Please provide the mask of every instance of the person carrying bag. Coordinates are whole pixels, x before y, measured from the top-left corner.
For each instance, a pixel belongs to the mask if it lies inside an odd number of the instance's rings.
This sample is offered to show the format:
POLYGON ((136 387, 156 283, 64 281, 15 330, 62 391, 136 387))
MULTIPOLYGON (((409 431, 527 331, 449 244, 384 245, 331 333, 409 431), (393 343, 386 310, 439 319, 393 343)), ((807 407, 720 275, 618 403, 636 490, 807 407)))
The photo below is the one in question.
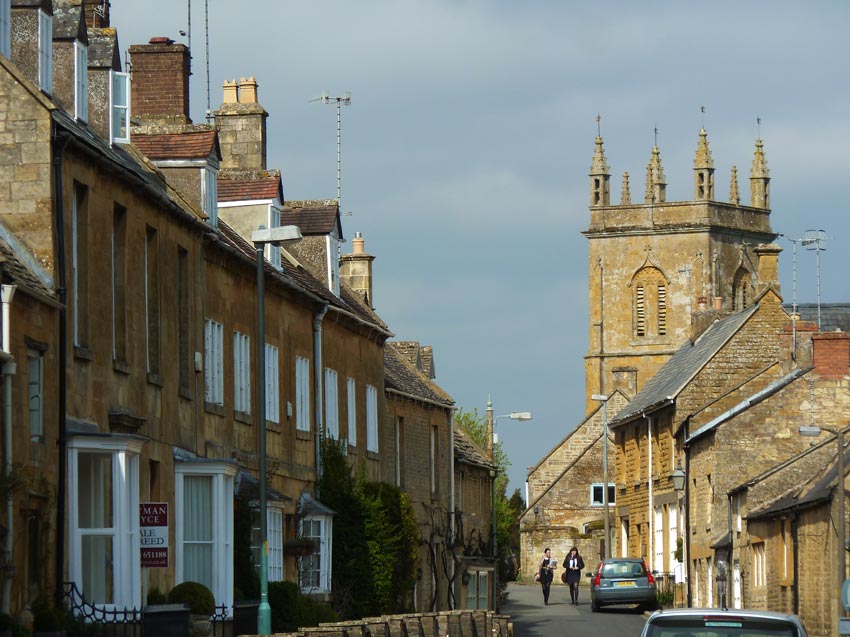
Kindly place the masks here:
POLYGON ((551 559, 551 551, 548 547, 544 549, 544 557, 539 561, 537 572, 535 576, 535 581, 540 583, 543 592, 544 604, 548 605, 551 584, 553 579, 553 571, 557 564, 557 561, 551 559))
POLYGON ((564 560, 564 571, 561 576, 563 582, 569 584, 571 601, 573 605, 578 605, 579 587, 582 571, 585 567, 584 562, 578 551, 577 547, 572 547, 564 560))

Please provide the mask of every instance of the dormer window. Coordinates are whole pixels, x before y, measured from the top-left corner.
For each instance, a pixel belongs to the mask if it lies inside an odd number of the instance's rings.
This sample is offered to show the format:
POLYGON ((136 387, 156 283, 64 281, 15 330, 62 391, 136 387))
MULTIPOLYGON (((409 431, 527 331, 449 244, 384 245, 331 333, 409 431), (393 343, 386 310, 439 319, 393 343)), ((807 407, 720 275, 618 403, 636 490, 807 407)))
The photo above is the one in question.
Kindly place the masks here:
POLYGON ((338 239, 332 235, 329 235, 327 241, 328 274, 329 288, 335 295, 340 296, 339 271, 339 261, 340 243, 338 239))
POLYGON ((38 34, 39 83, 39 88, 46 93, 52 94, 52 38, 53 34, 52 25, 52 16, 47 14, 39 9, 38 16, 39 29, 38 34))
POLYGON ((75 72, 75 118, 82 121, 87 121, 88 92, 88 66, 87 45, 79 41, 74 41, 75 72))
POLYGON ((128 73, 110 71, 110 134, 112 143, 130 143, 129 120, 130 114, 130 77, 128 73))
POLYGON ((217 170, 208 164, 203 170, 202 186, 203 190, 202 196, 203 204, 203 212, 208 216, 207 223, 213 227, 217 227, 218 223, 218 204, 217 181, 217 170))
POLYGON ((10 59, 10 10, 11 0, 0 0, 0 54, 10 59))

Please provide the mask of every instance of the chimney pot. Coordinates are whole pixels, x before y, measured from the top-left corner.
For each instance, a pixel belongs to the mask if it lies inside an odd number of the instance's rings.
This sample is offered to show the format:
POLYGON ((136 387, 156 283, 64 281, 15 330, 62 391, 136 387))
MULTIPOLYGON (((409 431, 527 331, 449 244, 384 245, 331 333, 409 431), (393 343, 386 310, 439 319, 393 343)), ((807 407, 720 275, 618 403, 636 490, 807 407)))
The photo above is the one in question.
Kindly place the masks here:
POLYGON ((699 297, 698 298, 698 310, 702 311, 707 309, 707 300, 705 296, 701 296, 699 297))
POLYGON ((236 80, 225 80, 223 84, 223 103, 227 104, 238 103, 239 99, 238 94, 238 85, 236 80))
POLYGON ((150 39, 148 44, 161 44, 170 45, 174 43, 174 41, 166 36, 158 36, 150 39))
POLYGON ((252 76, 248 78, 241 77, 239 87, 240 91, 239 100, 242 103, 258 103, 258 98, 257 89, 258 85, 254 77, 252 76))
POLYGON ((714 310, 718 311, 722 311, 723 307, 723 297, 719 296, 715 296, 713 300, 714 306, 714 310))
POLYGON ((362 237, 361 233, 357 232, 354 239, 352 241, 352 246, 353 254, 364 254, 365 241, 362 237))

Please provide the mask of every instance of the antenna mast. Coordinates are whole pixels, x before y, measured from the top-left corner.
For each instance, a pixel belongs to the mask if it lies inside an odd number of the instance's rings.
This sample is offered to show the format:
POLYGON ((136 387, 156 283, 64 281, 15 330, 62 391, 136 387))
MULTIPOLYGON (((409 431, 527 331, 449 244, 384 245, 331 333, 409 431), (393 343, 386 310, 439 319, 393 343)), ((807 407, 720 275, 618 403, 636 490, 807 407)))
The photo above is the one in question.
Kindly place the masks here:
POLYGON ((808 250, 814 250, 816 254, 816 269, 817 291, 817 304, 818 326, 818 331, 821 331, 821 292, 820 261, 819 257, 820 251, 826 251, 825 243, 827 239, 825 231, 821 230, 807 230, 801 244, 808 250))
POLYGON ((206 121, 210 122, 212 118, 211 109, 210 84, 210 55, 209 20, 209 0, 205 0, 205 53, 206 75, 206 121))
POLYGON ((309 100, 309 102, 313 102, 320 101, 324 104, 335 103, 337 111, 337 200, 338 206, 341 205, 341 105, 351 105, 351 96, 350 92, 345 92, 342 96, 330 97, 326 89, 320 97, 309 100))

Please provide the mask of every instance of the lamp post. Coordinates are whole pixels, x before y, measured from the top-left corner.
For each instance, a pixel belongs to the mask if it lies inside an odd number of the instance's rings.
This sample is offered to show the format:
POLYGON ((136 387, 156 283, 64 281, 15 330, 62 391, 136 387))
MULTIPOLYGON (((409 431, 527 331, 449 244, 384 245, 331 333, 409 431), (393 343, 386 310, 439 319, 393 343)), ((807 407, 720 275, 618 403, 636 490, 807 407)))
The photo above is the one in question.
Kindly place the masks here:
MULTIPOLYGON (((677 498, 685 490, 687 476, 682 468, 681 463, 677 463, 676 469, 671 473, 670 477, 673 488, 677 493, 677 498)), ((682 560, 679 567, 682 572, 681 576, 684 581, 687 570, 686 565, 685 538, 687 537, 683 530, 681 518, 677 517, 678 522, 677 526, 682 539, 682 560)), ((686 603, 689 608, 690 605, 690 596, 689 581, 686 581, 686 591, 687 589, 686 603)), ((687 492, 684 497, 686 498, 685 505, 687 513, 687 492)), ((679 507, 677 502, 677 516, 679 516, 679 507)), ((686 520, 683 528, 687 528, 688 525, 686 520)))
POLYGON ((604 522, 604 532, 605 536, 602 557, 604 559, 610 555, 610 516, 608 498, 608 438, 607 415, 607 405, 610 395, 600 394, 592 394, 590 399, 602 402, 603 416, 603 500, 604 522))
POLYGON ((845 605, 842 596, 842 589, 846 576, 846 540, 845 517, 844 462, 844 434, 843 430, 820 426, 800 426, 799 431, 800 435, 814 437, 825 431, 833 434, 838 444, 837 467, 837 478, 836 491, 838 502, 838 522, 836 526, 838 538, 837 589, 838 593, 838 609, 840 614, 845 605))
POLYGON ((301 239, 300 229, 296 226, 283 226, 267 229, 262 225, 250 235, 256 251, 257 298, 257 333, 256 337, 257 365, 257 412, 259 469, 260 529, 261 550, 260 567, 260 602, 258 614, 258 635, 271 635, 271 610, 268 601, 268 541, 267 518, 267 477, 266 454, 265 395, 265 324, 264 313, 265 309, 264 288, 264 249, 267 244, 291 244, 301 239))

